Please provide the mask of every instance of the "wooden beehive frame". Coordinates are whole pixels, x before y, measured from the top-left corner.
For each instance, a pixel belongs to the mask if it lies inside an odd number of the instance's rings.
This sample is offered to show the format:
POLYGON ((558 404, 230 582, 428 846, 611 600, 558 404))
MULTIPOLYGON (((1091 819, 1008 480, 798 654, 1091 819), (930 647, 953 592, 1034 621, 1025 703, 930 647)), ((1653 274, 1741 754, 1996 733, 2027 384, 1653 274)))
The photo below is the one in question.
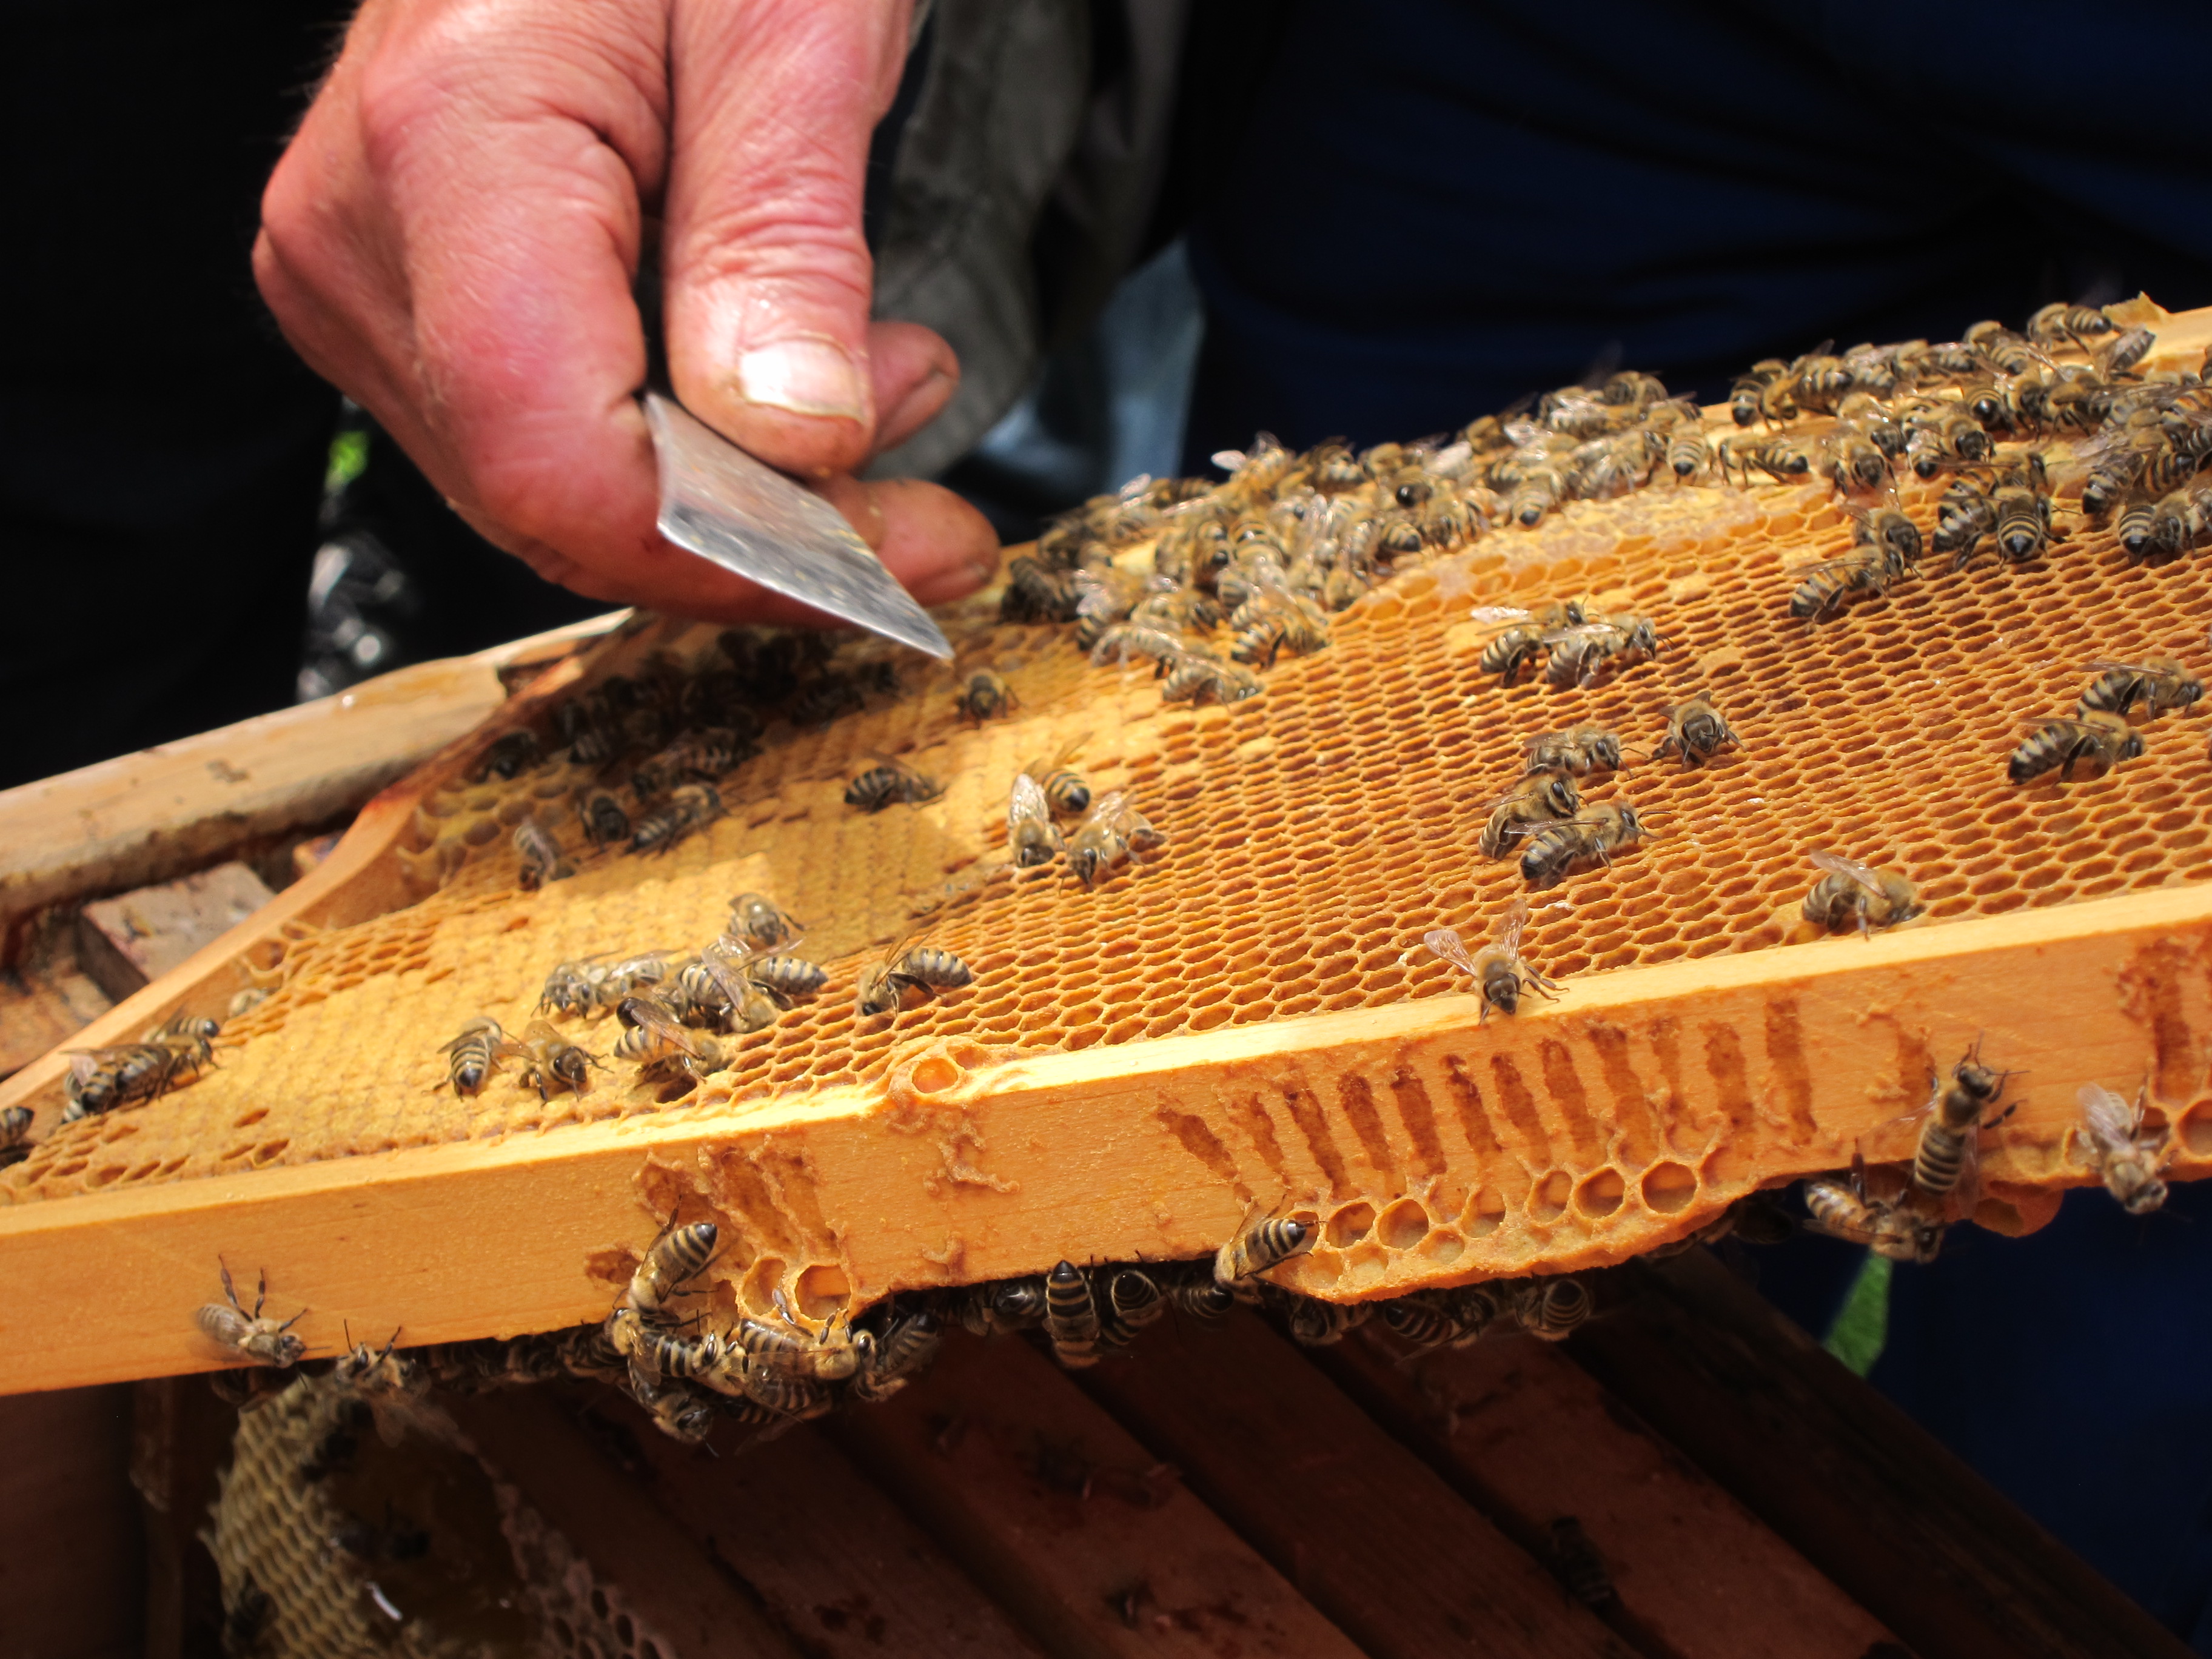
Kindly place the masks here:
MULTIPOLYGON (((313 1306, 299 1328, 323 1351, 354 1334, 403 1328, 409 1342, 457 1340, 571 1325, 602 1314, 633 1250, 672 1209, 719 1215, 742 1243, 742 1300, 784 1285, 813 1313, 900 1289, 1032 1273, 1065 1254, 1103 1261, 1204 1255, 1253 1214, 1292 1209, 1320 1222, 1322 1245, 1282 1276, 1309 1294, 1356 1298, 1511 1272, 1601 1266, 1686 1234, 1748 1191, 1851 1161, 1905 1157, 1929 1075, 1979 1038, 2034 1081, 1987 1156, 1977 1219, 2015 1232, 2048 1218, 2061 1188, 2092 1178, 2071 1139, 2075 1087, 2142 1076, 2172 1133, 2177 1176, 2201 1175, 2212 1158, 2212 1082, 2207 1081, 2212 889, 2188 885, 1822 945, 1632 968, 1577 981, 1566 1000, 1480 1025, 1472 997, 1432 998, 1065 1053, 1014 1053, 958 1038, 907 1043, 877 1077, 793 1097, 695 1105, 490 1144, 471 1141, 86 1194, 0 1210, 0 1255, 26 1283, 101 1285, 66 1322, 21 1303, 0 1320, 0 1390, 204 1369, 212 1361, 182 1315, 208 1295, 212 1256, 271 1267, 278 1288, 313 1306)), ((372 804, 331 860, 276 904, 83 1034, 85 1044, 123 1040, 188 1002, 204 1006, 245 984, 251 952, 301 926, 344 926, 410 898, 388 853, 424 793, 465 771, 499 732, 532 721, 589 677, 639 659, 674 633, 646 623, 584 660, 562 664, 483 729, 372 804)), ((0 1087, 0 1102, 53 1102, 64 1060, 51 1056, 0 1087)), ((2203 313, 2160 327, 2168 350, 2193 351, 2212 323, 2203 313)))

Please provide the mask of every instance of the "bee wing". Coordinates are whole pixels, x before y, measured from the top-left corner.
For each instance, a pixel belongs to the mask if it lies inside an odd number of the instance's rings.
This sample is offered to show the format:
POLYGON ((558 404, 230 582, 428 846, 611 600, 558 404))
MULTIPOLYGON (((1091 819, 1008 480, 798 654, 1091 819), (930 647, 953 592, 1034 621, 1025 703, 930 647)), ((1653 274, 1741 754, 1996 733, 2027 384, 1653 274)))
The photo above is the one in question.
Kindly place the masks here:
POLYGON ((1038 780, 1026 771, 1016 775, 1012 783, 1008 810, 1008 822, 1010 839, 1024 820, 1049 822, 1049 816, 1046 799, 1038 780))
POLYGON ((540 1019, 532 1021, 526 1030, 523 1041, 529 1045, 544 1044, 556 1047, 567 1047, 567 1041, 557 1030, 548 1022, 540 1019))
POLYGON ((1840 556, 1791 566, 1783 573, 1785 576, 1802 579, 1820 573, 1839 570, 1855 570, 1863 568, 1878 556, 1869 550, 1861 550, 1840 556))
POLYGON ((1816 866, 1831 874, 1841 876, 1855 883, 1873 896, 1881 897, 1886 896, 1880 872, 1862 863, 1829 852, 1815 851, 1808 856, 1816 866))
POLYGON ((649 998, 629 997, 623 999, 617 1011, 627 1022, 695 1057, 701 1057, 702 1051, 694 1035, 677 1020, 665 1006, 649 998))
POLYGON ((1121 816, 1127 804, 1127 792, 1116 790, 1104 793, 1095 799, 1085 826, 1088 828, 1094 824, 1110 828, 1121 816))
POLYGON ((1456 931, 1447 928, 1429 931, 1423 935, 1423 945, 1431 953, 1471 976, 1477 976, 1476 965, 1456 931))
POLYGON ((1523 608, 1477 605, 1470 612, 1471 619, 1477 623, 1501 628, 1533 620, 1533 613, 1523 608))
POLYGON ((1516 896, 1500 927, 1498 942, 1500 948, 1516 963, 1520 959, 1520 942, 1530 917, 1530 909, 1525 896, 1516 896))
POLYGON ((2136 1121, 2134 1112, 2121 1097, 2100 1085, 2085 1085, 2077 1092, 2087 1133, 2100 1152, 2109 1152, 2127 1146, 2134 1138, 2136 1121))
POLYGON ((2091 660, 2087 666, 2089 672, 2122 671, 2142 675, 2164 677, 2164 671, 2152 665, 2106 659, 2091 660))
POLYGON ((741 1006, 751 986, 744 967, 755 953, 749 943, 731 939, 726 933, 705 947, 699 959, 718 989, 733 1006, 741 1006))

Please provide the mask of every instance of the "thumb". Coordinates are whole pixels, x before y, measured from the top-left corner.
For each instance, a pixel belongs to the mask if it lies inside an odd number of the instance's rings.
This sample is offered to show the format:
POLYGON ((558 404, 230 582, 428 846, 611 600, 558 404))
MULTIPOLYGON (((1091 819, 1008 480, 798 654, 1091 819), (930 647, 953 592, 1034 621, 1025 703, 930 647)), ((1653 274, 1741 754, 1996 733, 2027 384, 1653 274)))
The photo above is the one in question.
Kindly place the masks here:
POLYGON ((872 131, 896 93, 908 38, 907 0, 678 0, 671 16, 673 143, 665 210, 665 317, 672 378, 679 400, 734 441, 772 464, 812 477, 858 468, 872 451, 877 413, 868 343, 873 268, 861 227, 865 168, 872 131))

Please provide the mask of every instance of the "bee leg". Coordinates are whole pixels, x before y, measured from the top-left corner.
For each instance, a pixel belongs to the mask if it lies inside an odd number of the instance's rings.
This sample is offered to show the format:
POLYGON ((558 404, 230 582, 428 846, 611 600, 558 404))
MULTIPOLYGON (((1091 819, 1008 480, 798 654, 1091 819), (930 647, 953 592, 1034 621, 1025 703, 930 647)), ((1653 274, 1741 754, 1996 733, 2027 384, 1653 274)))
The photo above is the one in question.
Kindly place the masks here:
POLYGON ((265 1268, 260 1271, 258 1282, 257 1298, 252 1316, 257 1321, 260 1318, 265 1301, 266 1287, 265 1268))

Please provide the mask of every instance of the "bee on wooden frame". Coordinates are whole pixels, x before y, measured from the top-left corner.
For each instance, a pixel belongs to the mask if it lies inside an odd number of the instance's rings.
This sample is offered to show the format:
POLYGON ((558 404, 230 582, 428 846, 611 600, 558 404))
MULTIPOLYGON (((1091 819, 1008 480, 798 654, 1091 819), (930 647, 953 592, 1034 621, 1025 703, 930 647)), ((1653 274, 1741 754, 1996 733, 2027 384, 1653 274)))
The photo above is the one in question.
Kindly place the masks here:
POLYGON ((267 1287, 265 1270, 259 1276, 256 1303, 250 1314, 241 1306, 227 1266, 219 1258, 219 1270, 226 1302, 204 1304, 196 1313, 195 1321, 204 1333, 224 1348, 232 1358, 258 1365, 283 1369, 297 1364, 306 1352, 306 1343, 289 1328, 309 1310, 303 1308, 283 1322, 264 1316, 267 1287))
POLYGON ((1478 1023, 1486 1023, 1492 1008, 1510 1016, 1516 1013, 1521 994, 1529 989, 1553 1000, 1559 985, 1526 963, 1520 944, 1530 915, 1527 898, 1516 896, 1500 926, 1497 938, 1480 952, 1470 956, 1458 933, 1451 929, 1437 929, 1424 934, 1424 945, 1430 952, 1472 978, 1483 1000, 1478 1023))
POLYGON ((1802 901, 1802 914, 1809 923, 1832 931, 1856 924, 1862 935, 1907 921, 1921 914, 1916 885, 1907 878, 1892 872, 1879 870, 1828 851, 1815 851, 1810 860, 1824 873, 1802 901))
POLYGON ((2166 1129, 2143 1130, 2147 1113, 2146 1091, 2140 1091, 2132 1109, 2120 1095, 2097 1085, 2087 1085, 2076 1092, 2083 1119, 2075 1133, 2076 1143, 2090 1169, 2102 1179, 2108 1191, 2130 1215, 2145 1215, 2160 1207, 2167 1195, 2167 1187, 2160 1174, 2177 1150, 2166 1129))

